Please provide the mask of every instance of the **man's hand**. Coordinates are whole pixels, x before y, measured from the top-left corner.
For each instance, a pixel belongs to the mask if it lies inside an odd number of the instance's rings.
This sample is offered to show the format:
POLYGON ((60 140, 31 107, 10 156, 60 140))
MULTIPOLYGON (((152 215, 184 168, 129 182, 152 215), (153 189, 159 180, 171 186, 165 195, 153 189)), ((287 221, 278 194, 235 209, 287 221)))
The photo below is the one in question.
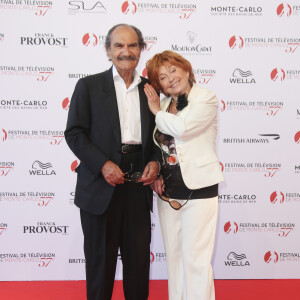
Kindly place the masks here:
POLYGON ((163 177, 161 176, 159 177, 151 184, 150 185, 151 188, 156 194, 161 195, 164 190, 164 184, 163 177))
POLYGON ((139 181, 144 183, 144 185, 148 185, 154 182, 154 181, 157 177, 158 171, 159 171, 159 167, 158 162, 154 161, 150 161, 146 166, 143 173, 141 179, 139 181))
POLYGON ((124 175, 121 169, 116 164, 109 160, 102 166, 101 172, 103 176, 107 182, 108 183, 113 186, 116 186, 116 184, 123 184, 124 182, 124 175))

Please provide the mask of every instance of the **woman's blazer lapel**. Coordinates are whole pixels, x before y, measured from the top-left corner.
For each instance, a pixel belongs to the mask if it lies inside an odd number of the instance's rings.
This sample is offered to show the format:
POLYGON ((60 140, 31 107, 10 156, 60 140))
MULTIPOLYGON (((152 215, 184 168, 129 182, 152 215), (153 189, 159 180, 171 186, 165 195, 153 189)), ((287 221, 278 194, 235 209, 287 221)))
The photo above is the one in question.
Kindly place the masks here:
MULTIPOLYGON (((164 98, 160 103, 160 107, 162 111, 166 111, 166 110, 169 105, 172 98, 170 97, 166 98, 164 98)), ((154 136, 157 129, 158 128, 156 124, 153 132, 153 139, 156 145, 159 146, 154 136)))

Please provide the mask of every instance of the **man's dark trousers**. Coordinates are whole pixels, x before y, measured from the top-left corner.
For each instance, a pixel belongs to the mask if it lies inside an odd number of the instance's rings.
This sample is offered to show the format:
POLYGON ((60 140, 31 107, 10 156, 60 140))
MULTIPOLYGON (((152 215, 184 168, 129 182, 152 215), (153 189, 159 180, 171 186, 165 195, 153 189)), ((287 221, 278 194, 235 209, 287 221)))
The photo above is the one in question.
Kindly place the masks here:
MULTIPOLYGON (((125 300, 144 300, 148 299, 149 287, 150 245, 151 235, 150 210, 145 195, 145 187, 140 183, 125 182, 124 184, 118 185, 115 189, 114 193, 108 208, 102 215, 94 215, 81 209, 81 219, 84 236, 84 249, 86 260, 87 300, 110 300, 112 295, 118 251, 119 247, 123 265, 123 283, 125 300)), ((142 152, 122 154, 120 169, 124 172, 128 172, 133 164, 133 171, 143 171, 142 160, 142 152)))

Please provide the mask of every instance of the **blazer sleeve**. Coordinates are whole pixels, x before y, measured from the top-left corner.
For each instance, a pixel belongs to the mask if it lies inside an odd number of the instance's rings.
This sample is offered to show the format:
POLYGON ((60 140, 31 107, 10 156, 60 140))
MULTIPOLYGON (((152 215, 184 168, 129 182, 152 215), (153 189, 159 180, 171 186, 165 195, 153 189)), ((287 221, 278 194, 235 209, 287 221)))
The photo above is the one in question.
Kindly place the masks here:
POLYGON ((98 176, 102 167, 108 158, 89 138, 90 133, 91 119, 91 111, 89 92, 86 84, 84 80, 80 79, 76 85, 74 92, 72 96, 71 101, 65 133, 66 142, 72 151, 79 159, 79 160, 93 172, 95 176, 98 176))
POLYGON ((166 134, 168 134, 179 140, 185 141, 195 137, 199 135, 207 129, 217 117, 217 112, 218 102, 216 96, 212 91, 208 90, 202 90, 201 94, 196 95, 196 99, 192 99, 188 102, 191 106, 186 114, 174 115, 164 111, 160 111, 157 113, 155 121, 160 131, 166 134))

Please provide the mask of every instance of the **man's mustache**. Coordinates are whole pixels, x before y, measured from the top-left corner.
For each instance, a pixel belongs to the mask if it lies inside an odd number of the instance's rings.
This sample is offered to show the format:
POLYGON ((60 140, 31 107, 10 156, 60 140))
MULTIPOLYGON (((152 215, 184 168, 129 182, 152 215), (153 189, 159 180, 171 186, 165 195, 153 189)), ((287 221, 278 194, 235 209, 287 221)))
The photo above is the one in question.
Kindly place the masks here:
POLYGON ((139 59, 137 57, 133 55, 128 55, 130 56, 121 56, 116 59, 119 61, 125 61, 123 60, 135 61, 139 59))

